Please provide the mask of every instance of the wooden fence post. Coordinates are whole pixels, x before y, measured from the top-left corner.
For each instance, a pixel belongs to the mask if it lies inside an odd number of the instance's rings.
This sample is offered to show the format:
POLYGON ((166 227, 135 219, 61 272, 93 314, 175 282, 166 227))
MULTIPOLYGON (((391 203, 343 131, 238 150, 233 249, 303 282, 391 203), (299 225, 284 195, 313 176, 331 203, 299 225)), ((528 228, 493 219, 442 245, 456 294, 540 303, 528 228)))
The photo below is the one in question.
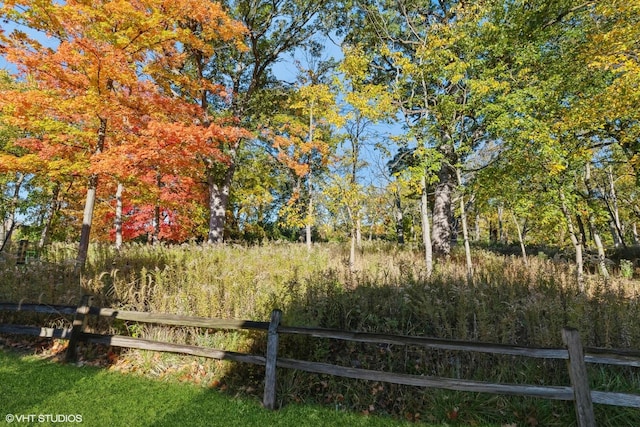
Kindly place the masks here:
POLYGON ((567 346, 569 355, 568 367, 574 396, 574 402, 578 424, 581 427, 596 427, 596 423, 586 367, 583 350, 578 330, 571 328, 564 328, 562 332, 563 343, 567 346))
POLYGON ((279 338, 278 335, 278 329, 282 315, 282 310, 277 309, 272 311, 271 318, 268 330, 266 358, 265 375, 265 386, 263 400, 263 406, 268 409, 272 410, 275 409, 276 397, 276 372, 278 345, 279 338))
POLYGON ((75 362, 77 359, 77 347, 83 332, 85 331, 88 319, 88 315, 90 307, 93 301, 93 296, 84 295, 81 300, 80 305, 77 307, 73 322, 72 330, 65 358, 66 362, 75 362))

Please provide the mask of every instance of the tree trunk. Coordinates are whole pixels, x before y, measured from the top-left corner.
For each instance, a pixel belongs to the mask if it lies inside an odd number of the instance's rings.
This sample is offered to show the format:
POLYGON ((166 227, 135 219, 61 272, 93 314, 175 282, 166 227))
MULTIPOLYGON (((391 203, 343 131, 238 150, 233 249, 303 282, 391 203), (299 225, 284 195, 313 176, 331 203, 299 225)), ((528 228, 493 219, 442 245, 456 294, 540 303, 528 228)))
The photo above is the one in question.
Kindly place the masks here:
POLYGON ((600 274, 608 281, 609 275, 606 264, 606 260, 604 248, 596 224, 594 212, 591 205, 595 198, 591 184, 591 170, 589 162, 586 163, 584 180, 588 195, 589 212, 588 217, 590 230, 598 253, 598 263, 600 274))
MULTIPOLYGON (((310 252, 312 248, 312 228, 313 202, 311 174, 311 168, 310 166, 307 178, 307 187, 309 199, 307 209, 307 215, 305 227, 306 243, 308 252, 310 252)), ((312 101, 310 106, 309 117, 308 142, 312 144, 314 136, 314 128, 315 124, 314 119, 314 102, 312 101)), ((309 165, 311 165, 311 157, 309 157, 309 165)))
POLYGON ((123 241, 122 228, 123 221, 122 214, 122 196, 124 188, 123 184, 119 182, 117 187, 116 196, 115 225, 115 249, 120 250, 123 241))
POLYGON ((210 177, 208 181, 209 191, 209 229, 207 243, 212 244, 222 244, 224 240, 224 230, 226 210, 230 192, 230 186, 225 182, 221 184, 215 182, 215 177, 210 177))
POLYGON ((576 222, 577 222, 580 233, 580 237, 581 243, 584 248, 588 248, 588 238, 584 224, 582 220, 582 217, 578 214, 576 214, 576 222))
POLYGON ((313 207, 313 200, 311 190, 311 185, 309 182, 309 199, 307 207, 307 214, 305 222, 305 238, 307 250, 310 252, 312 248, 312 229, 313 207))
POLYGON ((489 242, 493 245, 497 244, 498 240, 498 233, 497 228, 495 228, 494 224, 490 219, 489 221, 488 227, 489 229, 489 242))
POLYGON ((620 237, 620 235, 614 221, 610 220, 608 226, 609 224, 609 231, 611 235, 614 247, 617 248, 621 247, 626 247, 620 237))
POLYGON ((614 180, 613 175, 612 167, 608 166, 607 175, 609 183, 609 199, 611 203, 607 203, 609 213, 612 219, 612 230, 615 247, 621 246, 626 247, 624 239, 624 232, 622 223, 621 223, 614 180))
MULTIPOLYGON (((362 120, 362 117, 358 112, 355 119, 356 121, 349 140, 351 143, 351 170, 350 177, 351 191, 357 191, 357 175, 359 164, 361 133, 366 126, 367 122, 362 120)), ((356 245, 358 250, 362 251, 362 230, 361 219, 362 209, 361 204, 359 201, 356 209, 355 234, 356 245)))
POLYGON ((435 198, 433 210, 433 249, 435 254, 447 256, 450 252, 451 248, 451 224, 450 224, 452 200, 452 194, 454 189, 452 172, 449 164, 444 162, 438 175, 439 181, 435 188, 435 198))
POLYGON ((522 255, 523 259, 525 265, 528 265, 528 261, 527 257, 526 248, 524 243, 524 239, 522 229, 524 227, 521 227, 515 214, 515 213, 512 212, 512 218, 515 225, 521 250, 522 255))
POLYGON ((598 231, 596 227, 594 215, 591 212, 589 216, 589 221, 590 227, 592 231, 594 243, 596 247, 598 255, 598 265, 600 273, 607 281, 609 279, 609 275, 608 270, 606 264, 606 257, 603 245, 598 231))
POLYGON ((16 215, 19 199, 20 190, 25 178, 24 174, 17 172, 14 190, 9 204, 6 221, 5 219, 2 225, 3 231, 0 242, 1 244, 0 251, 9 250, 11 246, 11 237, 16 225, 16 215))
POLYGON ((115 232, 115 246, 116 250, 120 251, 123 241, 122 226, 123 222, 122 213, 122 196, 124 188, 123 184, 119 182, 117 186, 116 197, 115 222, 114 220, 115 232))
MULTIPOLYGON (((90 234, 92 223, 92 219, 96 200, 96 196, 98 181, 98 175, 92 174, 89 179, 83 215, 83 220, 76 263, 76 269, 80 269, 84 268, 87 258, 90 239, 90 234)), ((104 147, 106 137, 107 125, 107 119, 100 118, 100 122, 96 147, 95 154, 101 153, 104 147)))
MULTIPOLYGON (((0 219, 0 243, 1 246, 5 240, 8 233, 6 213, 2 210, 3 211, 0 211, 1 216, 0 219)), ((4 194, 6 191, 6 186, 5 184, 4 186, 2 182, 0 182, 0 194, 4 194)), ((0 245, 0 251, 2 250, 0 245)))
POLYGON ((60 189, 60 184, 56 183, 53 188, 51 199, 51 201, 48 207, 45 215, 45 219, 38 244, 38 249, 42 250, 45 246, 47 244, 49 232, 55 215, 58 210, 60 205, 58 200, 60 189))
MULTIPOLYGON (((460 197, 460 201, 461 217, 466 260, 467 274, 467 279, 469 283, 472 283, 473 277, 473 267, 469 239, 467 220, 466 213, 466 208, 463 195, 461 191, 460 197)), ((459 187, 462 189, 462 183, 460 169, 456 167, 456 175, 459 187)))
POLYGON ((506 234, 504 227, 503 214, 503 208, 502 206, 498 206, 498 226, 499 242, 503 245, 507 243, 507 239, 506 234))
POLYGON ((154 208, 153 229, 149 239, 149 243, 156 246, 159 242, 159 238, 161 223, 161 214, 160 216, 161 211, 160 206, 156 204, 154 208))
POLYGON ((425 249, 425 256, 426 274, 427 278, 430 278, 433 272, 433 254, 431 234, 430 225, 428 215, 428 201, 427 192, 426 177, 421 177, 421 202, 420 206, 421 210, 422 236, 425 249))
POLYGON ((226 212, 228 204, 231 186, 236 166, 236 154, 241 141, 237 141, 230 150, 229 155, 230 164, 221 172, 216 173, 215 168, 211 166, 207 172, 207 181, 209 189, 209 229, 207 241, 208 244, 222 244, 224 241, 224 231, 226 216, 226 212))
MULTIPOLYGON (((161 228, 161 208, 159 204, 161 200, 157 199, 154 208, 153 217, 152 221, 153 227, 151 231, 147 236, 147 244, 154 245, 158 245, 160 237, 159 236, 161 228)), ((160 192, 163 185, 162 182, 162 176, 160 172, 156 170, 156 185, 160 192)))
POLYGON ((0 248, 0 252, 2 252, 6 250, 9 251, 11 246, 11 238, 15 224, 14 224, 9 228, 7 228, 4 234, 4 237, 2 241, 2 245, 0 248))
POLYGON ((13 193, 9 205, 8 216, 7 220, 3 222, 2 248, 0 250, 10 247, 11 235, 16 225, 16 212, 18 207, 20 190, 25 179, 25 175, 17 171, 16 175, 16 179, 13 193))
POLYGON ((404 222, 402 206, 401 197, 399 190, 395 194, 395 208, 396 230, 398 244, 402 245, 405 243, 404 234, 404 222))
POLYGON ((634 222, 632 225, 632 233, 633 237, 634 245, 638 245, 640 241, 637 228, 637 224, 634 222))
POLYGON ((81 233, 80 237, 78 253, 76 261, 76 268, 80 269, 84 268, 88 254, 88 250, 90 239, 90 234, 92 223, 92 218, 96 200, 96 196, 98 181, 98 176, 94 174, 89 179, 89 183, 86 195, 81 233))
POLYGON ((349 219, 351 225, 350 230, 350 240, 349 263, 349 269, 351 273, 355 273, 356 255, 356 245, 357 241, 356 230, 357 229, 353 211, 347 204, 346 208, 349 219))
POLYGON ((584 292, 584 273, 582 244, 576 235, 571 216, 568 209, 563 191, 560 190, 561 209, 564 214, 571 240, 574 246, 576 254, 575 256, 576 262, 576 275, 578 287, 580 292, 584 292))

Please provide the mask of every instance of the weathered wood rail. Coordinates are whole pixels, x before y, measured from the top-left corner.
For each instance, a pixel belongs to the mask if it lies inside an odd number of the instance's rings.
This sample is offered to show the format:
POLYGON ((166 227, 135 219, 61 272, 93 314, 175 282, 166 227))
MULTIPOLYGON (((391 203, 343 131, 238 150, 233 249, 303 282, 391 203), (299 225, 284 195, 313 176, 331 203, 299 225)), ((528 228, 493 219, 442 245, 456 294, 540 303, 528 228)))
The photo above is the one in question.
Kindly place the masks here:
POLYGON ((66 358, 70 362, 77 358, 77 346, 81 342, 120 347, 175 353, 261 365, 265 366, 265 383, 263 406, 273 410, 276 405, 276 368, 295 369, 313 373, 423 387, 573 401, 579 426, 596 426, 593 403, 640 408, 640 395, 624 393, 598 391, 589 389, 586 363, 614 365, 640 368, 640 351, 582 347, 578 331, 567 327, 561 331, 565 348, 539 348, 499 344, 446 340, 424 337, 376 334, 321 328, 284 326, 280 324, 282 313, 275 309, 269 322, 218 319, 121 310, 92 306, 92 298, 86 295, 78 306, 0 303, 0 311, 41 313, 73 316, 72 328, 51 328, 11 324, 0 324, 0 333, 28 335, 69 340, 66 358), (278 357, 278 341, 281 334, 299 335, 364 343, 410 346, 445 350, 488 353, 546 359, 558 359, 567 361, 571 386, 546 386, 523 384, 498 384, 482 381, 393 373, 278 357), (182 327, 193 327, 222 330, 261 330, 267 332, 267 346, 265 355, 247 354, 189 345, 155 341, 127 336, 88 333, 87 327, 90 316, 182 327))

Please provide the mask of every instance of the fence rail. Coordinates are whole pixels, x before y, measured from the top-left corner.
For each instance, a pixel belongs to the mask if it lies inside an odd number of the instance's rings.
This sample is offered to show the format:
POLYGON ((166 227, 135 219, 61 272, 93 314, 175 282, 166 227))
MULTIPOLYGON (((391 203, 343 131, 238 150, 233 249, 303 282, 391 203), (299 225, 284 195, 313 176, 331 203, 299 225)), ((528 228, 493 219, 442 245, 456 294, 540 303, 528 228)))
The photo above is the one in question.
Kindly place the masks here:
POLYGON ((11 324, 0 324, 0 333, 27 335, 70 340, 65 359, 72 361, 77 358, 77 347, 80 342, 163 352, 177 353, 265 366, 265 385, 263 405, 272 410, 276 405, 276 368, 295 369, 313 373, 423 387, 574 401, 579 426, 596 426, 593 403, 640 408, 640 395, 590 390, 585 363, 640 367, 640 351, 582 347, 579 334, 575 329, 566 328, 561 331, 566 348, 539 348, 499 344, 437 339, 424 337, 377 334, 322 328, 284 326, 280 324, 282 313, 275 309, 269 322, 205 318, 170 314, 120 310, 93 306, 91 297, 85 296, 79 306, 0 303, 0 312, 27 312, 73 316, 72 328, 52 328, 11 324), (497 384, 489 382, 395 373, 340 366, 331 364, 278 357, 278 339, 283 334, 308 336, 318 338, 388 345, 415 346, 434 349, 487 353, 535 358, 567 360, 571 386, 545 386, 522 384, 497 384), (223 330, 261 330, 267 332, 267 347, 265 355, 247 354, 196 346, 148 340, 126 336, 89 333, 87 329, 90 316, 170 326, 184 326, 223 330))

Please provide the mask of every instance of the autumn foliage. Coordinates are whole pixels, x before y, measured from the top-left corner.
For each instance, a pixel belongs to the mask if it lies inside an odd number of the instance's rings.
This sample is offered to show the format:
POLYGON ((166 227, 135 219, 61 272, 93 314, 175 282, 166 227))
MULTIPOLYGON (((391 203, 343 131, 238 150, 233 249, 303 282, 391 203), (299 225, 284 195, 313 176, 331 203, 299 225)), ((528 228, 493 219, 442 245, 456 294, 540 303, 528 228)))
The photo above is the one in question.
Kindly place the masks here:
MULTIPOLYGON (((244 30, 242 25, 228 17, 220 4, 211 2, 150 0, 146 1, 68 1, 63 4, 56 2, 4 1, 0 12, 4 17, 21 25, 9 34, 2 34, 1 42, 4 56, 18 67, 22 81, 20 85, 3 89, 0 98, 1 117, 5 123, 20 130, 22 137, 15 143, 26 151, 21 157, 3 155, 0 165, 4 170, 21 169, 28 173, 36 169, 54 181, 72 178, 81 186, 97 185, 98 200, 112 206, 115 183, 124 183, 129 201, 125 210, 131 237, 148 231, 149 225, 157 221, 151 212, 164 211, 161 230, 162 238, 183 239, 191 224, 188 219, 194 202, 202 199, 202 158, 226 162, 219 144, 245 135, 233 122, 218 120, 198 105, 197 101, 204 91, 212 94, 223 92, 222 86, 196 78, 189 68, 190 56, 197 52, 213 56, 212 41, 231 43, 241 48, 240 37, 244 30), (22 26, 30 28, 29 32, 21 31, 22 26)), ((100 215, 100 221, 108 219, 110 215, 100 215)))

